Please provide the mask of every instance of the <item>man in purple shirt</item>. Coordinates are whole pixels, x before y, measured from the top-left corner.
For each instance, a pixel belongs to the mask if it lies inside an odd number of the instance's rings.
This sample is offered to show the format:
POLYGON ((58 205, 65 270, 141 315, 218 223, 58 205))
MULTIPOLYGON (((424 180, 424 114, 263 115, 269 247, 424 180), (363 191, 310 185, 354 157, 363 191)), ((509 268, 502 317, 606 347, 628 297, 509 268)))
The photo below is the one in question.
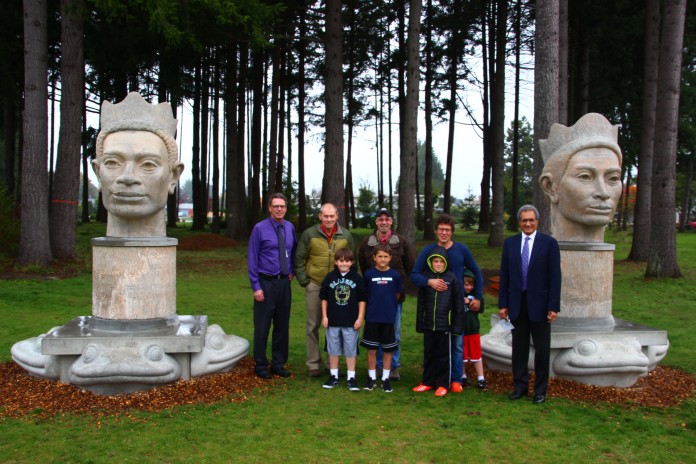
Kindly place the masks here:
POLYGON ((293 224, 284 220, 287 209, 287 198, 281 193, 274 193, 269 200, 269 217, 255 225, 249 240, 248 253, 248 273, 254 296, 254 357, 256 364, 255 371, 257 376, 268 380, 272 373, 287 378, 290 374, 284 366, 288 359, 289 329, 291 298, 292 262, 297 242, 293 224), (271 324, 273 325, 270 371, 266 352, 271 324))

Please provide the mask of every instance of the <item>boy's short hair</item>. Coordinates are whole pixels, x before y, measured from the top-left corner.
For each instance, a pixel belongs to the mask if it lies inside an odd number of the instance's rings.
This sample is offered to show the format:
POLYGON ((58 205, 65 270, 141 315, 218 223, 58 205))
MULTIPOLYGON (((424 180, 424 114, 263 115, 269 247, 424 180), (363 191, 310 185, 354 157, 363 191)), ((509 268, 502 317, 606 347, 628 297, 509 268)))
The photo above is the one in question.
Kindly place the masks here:
POLYGON ((337 250, 334 255, 334 260, 337 261, 348 261, 353 262, 354 260, 354 255, 351 249, 349 248, 343 248, 338 250, 337 250))
POLYGON ((475 285, 475 278, 470 276, 464 276, 463 279, 464 283, 467 284, 475 285))
POLYGON ((392 252, 391 248, 388 244, 380 243, 379 243, 374 246, 372 256, 376 256, 379 251, 382 251, 386 253, 391 256, 392 252))

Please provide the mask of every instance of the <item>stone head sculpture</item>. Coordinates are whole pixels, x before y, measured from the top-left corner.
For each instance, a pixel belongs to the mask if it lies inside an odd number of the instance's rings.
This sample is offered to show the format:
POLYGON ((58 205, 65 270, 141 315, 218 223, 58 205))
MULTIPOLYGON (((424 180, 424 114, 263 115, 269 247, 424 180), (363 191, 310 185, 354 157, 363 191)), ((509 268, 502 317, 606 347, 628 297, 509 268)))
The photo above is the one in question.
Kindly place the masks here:
POLYGON ((103 202, 108 212, 107 236, 132 237, 166 236, 164 209, 169 194, 173 193, 184 166, 178 159, 178 150, 175 140, 177 120, 173 118, 169 103, 149 104, 136 92, 131 92, 122 102, 115 104, 104 101, 101 111, 101 130, 97 138, 96 157, 92 164, 93 169, 99 179, 103 202))
POLYGON ((578 120, 575 125, 568 127, 558 124, 553 124, 548 140, 539 140, 544 166, 539 182, 550 202, 551 233, 558 241, 603 242, 605 226, 611 223, 622 191, 621 173, 622 153, 617 143, 618 135, 618 127, 613 125, 602 115, 595 113, 588 113, 578 120))

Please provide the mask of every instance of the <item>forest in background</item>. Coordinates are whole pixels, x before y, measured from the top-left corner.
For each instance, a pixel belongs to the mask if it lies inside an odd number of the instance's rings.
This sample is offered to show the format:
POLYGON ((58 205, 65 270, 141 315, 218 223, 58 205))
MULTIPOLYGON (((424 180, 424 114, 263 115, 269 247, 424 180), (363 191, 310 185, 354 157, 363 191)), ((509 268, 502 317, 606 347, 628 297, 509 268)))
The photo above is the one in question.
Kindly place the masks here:
MULTIPOLYGON (((102 101, 121 101, 129 91, 138 91, 151 102, 170 101, 176 113, 186 101, 192 107, 193 161, 190 168, 193 227, 245 239, 251 226, 265 214, 265 194, 283 190, 297 207, 296 224, 301 231, 313 218, 304 181, 306 134, 311 127, 324 132, 324 173, 320 202, 330 201, 342 207, 344 225, 357 226, 360 186, 355 185, 351 143, 357 127, 373 127, 376 153, 373 167, 378 173, 374 203, 397 210, 399 231, 413 238, 417 227, 430 239, 435 208, 463 215, 452 203, 453 159, 465 153, 452 142, 460 124, 475 125, 483 140, 481 156, 483 163, 477 225, 492 247, 502 244, 505 217, 513 215, 519 205, 532 201, 544 212, 544 201, 536 183, 541 168, 536 140, 545 137, 553 121, 569 125, 587 112, 600 112, 620 128, 625 192, 616 227, 635 227, 632 259, 651 262, 655 275, 678 275, 674 219, 680 209, 681 227, 688 226, 693 175, 694 109, 694 16, 685 1, 511 0, 386 1, 136 0, 26 0, 6 5, 0 23, 1 88, 0 151, 5 210, 19 218, 17 263, 46 264, 55 259, 74 259, 76 221, 89 222, 88 182, 80 182, 94 153, 94 131, 86 130, 86 112, 97 111, 102 101), (534 126, 518 123, 519 82, 522 70, 534 72, 534 126), (437 123, 448 125, 448 142, 441 186, 433 186, 432 127, 437 123), (471 111, 461 94, 473 91, 480 96, 482 113, 471 111), (425 121, 422 162, 418 162, 417 114, 425 121), (513 127, 504 127, 506 100, 514 102, 513 127), (59 127, 57 144, 50 140, 54 123, 59 127), (442 193, 443 205, 434 204, 442 193), (392 174, 398 167, 399 181, 392 174)), ((168 225, 175 226, 178 199, 172 195, 168 210, 168 225)), ((106 218, 102 207, 94 213, 98 221, 106 218)))

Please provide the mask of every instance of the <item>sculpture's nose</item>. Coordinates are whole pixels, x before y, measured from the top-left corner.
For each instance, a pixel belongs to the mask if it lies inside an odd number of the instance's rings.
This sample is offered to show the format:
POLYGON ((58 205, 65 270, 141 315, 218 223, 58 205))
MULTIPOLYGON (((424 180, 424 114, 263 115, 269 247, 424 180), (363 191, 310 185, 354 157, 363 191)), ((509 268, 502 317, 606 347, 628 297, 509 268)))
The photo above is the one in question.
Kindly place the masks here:
POLYGON ((605 180, 602 178, 598 178, 596 182, 595 191, 595 197, 602 200, 606 200, 610 198, 610 197, 605 180))
POLYGON ((131 185, 140 183, 139 178, 135 174, 134 170, 135 166, 133 162, 126 162, 121 173, 116 180, 116 182, 122 184, 127 185, 131 185))

